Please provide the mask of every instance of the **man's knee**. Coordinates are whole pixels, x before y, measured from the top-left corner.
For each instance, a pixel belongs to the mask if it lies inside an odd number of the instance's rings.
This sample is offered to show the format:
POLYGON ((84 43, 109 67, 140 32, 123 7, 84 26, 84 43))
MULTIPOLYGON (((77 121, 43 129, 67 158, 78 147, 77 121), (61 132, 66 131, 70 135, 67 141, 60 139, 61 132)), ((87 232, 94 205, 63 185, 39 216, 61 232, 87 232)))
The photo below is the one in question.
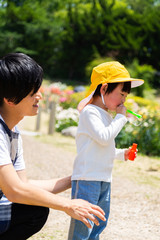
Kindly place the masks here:
POLYGON ((49 213, 49 208, 43 207, 36 207, 37 209, 36 208, 36 213, 33 215, 32 222, 34 225, 35 226, 37 226, 37 231, 38 231, 43 227, 47 220, 49 213))

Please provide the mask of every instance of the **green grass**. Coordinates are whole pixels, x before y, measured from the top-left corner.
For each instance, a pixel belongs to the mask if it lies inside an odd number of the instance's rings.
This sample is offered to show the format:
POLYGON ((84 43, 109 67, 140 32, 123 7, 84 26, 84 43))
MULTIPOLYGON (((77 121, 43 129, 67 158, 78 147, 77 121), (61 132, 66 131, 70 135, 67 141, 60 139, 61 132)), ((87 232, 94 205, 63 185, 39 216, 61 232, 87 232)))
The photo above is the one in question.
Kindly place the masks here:
POLYGON ((158 188, 160 187, 160 158, 150 157, 139 154, 138 154, 137 158, 132 162, 128 160, 127 162, 115 161, 115 165, 114 168, 113 173, 116 177, 117 174, 121 176, 126 177, 131 180, 139 184, 145 184, 158 188))

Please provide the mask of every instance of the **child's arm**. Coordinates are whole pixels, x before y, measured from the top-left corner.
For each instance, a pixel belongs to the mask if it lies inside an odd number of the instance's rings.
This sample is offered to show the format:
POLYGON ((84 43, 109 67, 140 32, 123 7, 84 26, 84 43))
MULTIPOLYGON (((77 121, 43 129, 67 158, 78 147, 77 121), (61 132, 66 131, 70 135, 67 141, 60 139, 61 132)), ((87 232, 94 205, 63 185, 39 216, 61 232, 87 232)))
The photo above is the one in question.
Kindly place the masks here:
POLYGON ((108 145, 108 142, 115 139, 115 138, 121 130, 126 123, 127 122, 127 118, 122 114, 117 114, 113 120, 108 115, 108 119, 107 118, 106 122, 108 121, 108 126, 105 124, 104 123, 102 118, 98 112, 99 111, 97 111, 93 109, 89 109, 88 111, 84 111, 83 114, 84 115, 81 115, 80 123, 81 125, 79 129, 80 133, 82 130, 83 132, 85 131, 89 136, 100 144, 103 145, 108 145))
MULTIPOLYGON (((115 160, 116 159, 128 161, 126 160, 133 160, 131 161, 135 160, 130 158, 131 147, 127 148, 129 149, 118 149, 116 148, 115 160)), ((134 158, 138 157, 137 156, 137 151, 138 151, 137 149, 134 153, 134 158)))
POLYGON ((43 188, 43 189, 49 191, 47 192, 51 192, 55 194, 62 192, 70 188, 71 186, 71 176, 66 177, 57 179, 41 180, 29 180, 30 183, 38 187, 43 188))
POLYGON ((130 151, 130 148, 126 149, 127 148, 123 149, 118 149, 116 148, 115 160, 116 159, 126 161, 128 160, 130 151))

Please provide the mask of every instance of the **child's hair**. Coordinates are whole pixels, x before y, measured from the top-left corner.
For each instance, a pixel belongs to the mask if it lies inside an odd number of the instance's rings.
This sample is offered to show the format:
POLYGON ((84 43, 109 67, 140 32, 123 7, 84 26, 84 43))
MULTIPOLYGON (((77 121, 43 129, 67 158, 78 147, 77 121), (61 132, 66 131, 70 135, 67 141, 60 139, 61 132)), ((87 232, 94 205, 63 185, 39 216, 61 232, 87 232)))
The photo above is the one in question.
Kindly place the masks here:
MULTIPOLYGON (((122 82, 118 82, 116 83, 108 83, 108 86, 106 91, 105 94, 107 93, 108 94, 112 92, 119 84, 122 84, 122 82)), ((122 91, 125 92, 130 93, 131 89, 131 82, 124 82, 123 84, 122 91)), ((93 97, 97 96, 101 96, 100 90, 102 85, 103 84, 99 84, 96 89, 93 95, 93 97)))
POLYGON ((30 93, 32 92, 33 94, 37 92, 41 85, 43 76, 43 70, 33 59, 26 55, 22 53, 11 53, 9 54, 8 54, 0 60, 0 106, 4 105, 3 104, 3 99, 5 98, 10 101, 16 104, 17 104, 30 93))

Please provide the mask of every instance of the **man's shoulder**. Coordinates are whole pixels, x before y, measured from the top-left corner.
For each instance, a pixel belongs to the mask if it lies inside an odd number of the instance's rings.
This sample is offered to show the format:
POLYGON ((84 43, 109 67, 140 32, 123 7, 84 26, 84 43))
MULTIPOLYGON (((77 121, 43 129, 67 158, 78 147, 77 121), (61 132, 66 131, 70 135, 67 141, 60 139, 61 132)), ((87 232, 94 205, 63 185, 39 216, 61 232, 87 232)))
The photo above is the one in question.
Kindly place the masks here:
POLYGON ((9 137, 3 125, 0 123, 0 140, 2 145, 2 142, 6 144, 4 145, 8 145, 9 147, 10 142, 9 137))
POLYGON ((2 124, 0 122, 0 136, 5 136, 5 132, 6 133, 4 128, 2 124))

